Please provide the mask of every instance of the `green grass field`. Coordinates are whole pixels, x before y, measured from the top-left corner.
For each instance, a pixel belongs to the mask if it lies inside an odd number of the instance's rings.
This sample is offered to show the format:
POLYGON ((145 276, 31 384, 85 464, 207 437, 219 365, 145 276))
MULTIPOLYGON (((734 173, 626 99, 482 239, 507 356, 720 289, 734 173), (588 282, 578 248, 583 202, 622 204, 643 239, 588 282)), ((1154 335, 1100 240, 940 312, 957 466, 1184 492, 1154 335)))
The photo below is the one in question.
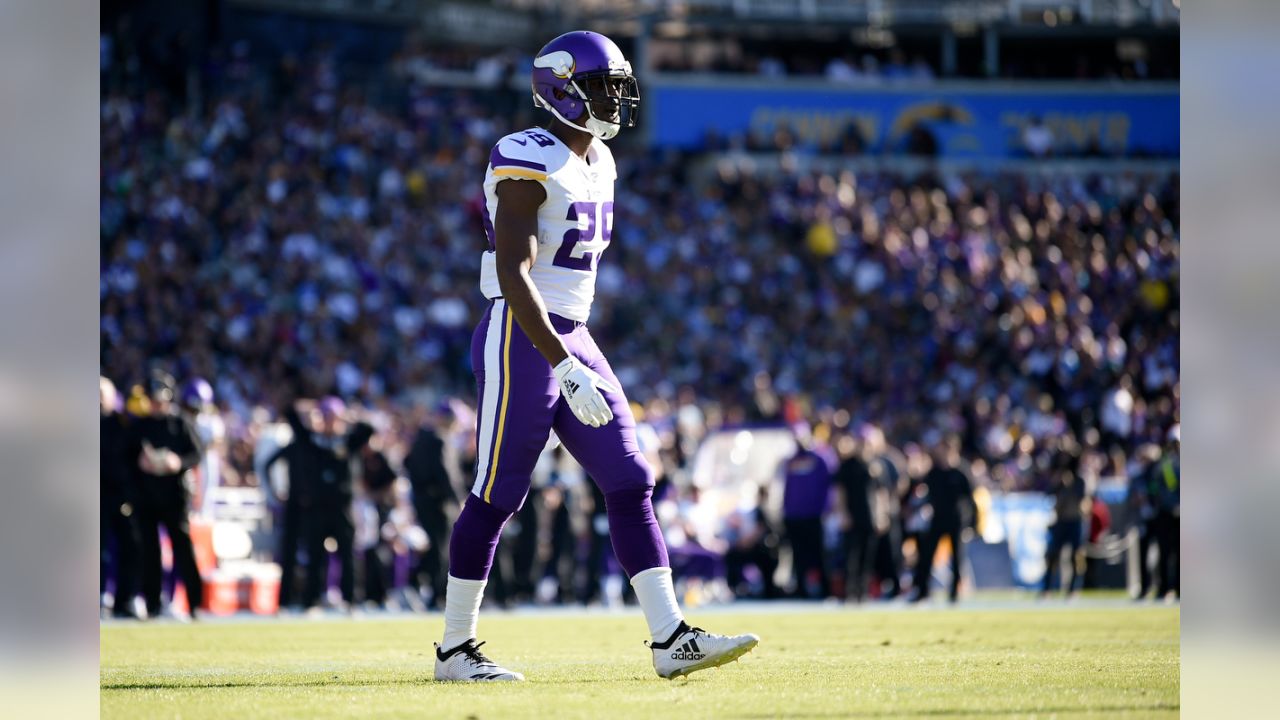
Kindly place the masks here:
POLYGON ((524 684, 434 684, 431 645, 443 628, 440 616, 357 620, 209 622, 195 624, 107 625, 101 629, 101 713, 104 718, 306 717, 501 718, 758 718, 1066 716, 1127 717, 1177 716, 1179 709, 1179 611, 1168 607, 1085 606, 1073 608, 1027 605, 997 609, 839 610, 691 613, 690 620, 718 632, 757 632, 762 644, 740 662, 671 682, 655 677, 639 615, 493 614, 482 616, 481 636, 491 657, 528 676, 524 684))

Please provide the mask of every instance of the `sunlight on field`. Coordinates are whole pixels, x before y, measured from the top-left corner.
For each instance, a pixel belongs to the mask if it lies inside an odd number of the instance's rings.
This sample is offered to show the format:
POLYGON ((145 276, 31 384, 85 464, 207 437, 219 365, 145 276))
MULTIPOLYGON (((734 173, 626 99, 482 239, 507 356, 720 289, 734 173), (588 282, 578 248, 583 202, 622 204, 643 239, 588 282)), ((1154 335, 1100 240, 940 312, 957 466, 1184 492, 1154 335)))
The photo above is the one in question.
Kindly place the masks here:
POLYGON ((884 715, 1014 715, 1177 716, 1179 709, 1179 609, 1158 607, 1061 608, 1028 606, 1009 609, 946 609, 693 614, 690 620, 717 632, 755 631, 763 638, 759 648, 740 662, 672 683, 655 677, 638 615, 513 614, 484 617, 481 627, 486 653, 528 676, 529 683, 497 686, 438 685, 432 681, 431 643, 442 627, 439 616, 389 619, 105 626, 102 630, 102 717, 429 717, 657 717, 677 711, 680 718, 743 717, 866 717, 884 715))

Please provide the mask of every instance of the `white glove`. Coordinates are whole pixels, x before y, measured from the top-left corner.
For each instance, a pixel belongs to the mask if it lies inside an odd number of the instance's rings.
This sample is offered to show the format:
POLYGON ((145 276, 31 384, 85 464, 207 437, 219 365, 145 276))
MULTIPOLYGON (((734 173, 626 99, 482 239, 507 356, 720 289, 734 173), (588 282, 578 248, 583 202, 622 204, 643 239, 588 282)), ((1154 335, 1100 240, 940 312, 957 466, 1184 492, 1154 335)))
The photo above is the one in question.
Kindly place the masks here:
POLYGON ((148 441, 144 440, 142 451, 139 456, 139 467, 145 472, 156 475, 165 474, 175 474, 181 470, 181 457, 171 450, 166 448, 155 449, 148 441))
POLYGON ((613 419, 612 412, 601 390, 620 391, 573 356, 569 356, 553 369, 558 381, 561 393, 575 415, 582 423, 595 427, 603 426, 613 419))

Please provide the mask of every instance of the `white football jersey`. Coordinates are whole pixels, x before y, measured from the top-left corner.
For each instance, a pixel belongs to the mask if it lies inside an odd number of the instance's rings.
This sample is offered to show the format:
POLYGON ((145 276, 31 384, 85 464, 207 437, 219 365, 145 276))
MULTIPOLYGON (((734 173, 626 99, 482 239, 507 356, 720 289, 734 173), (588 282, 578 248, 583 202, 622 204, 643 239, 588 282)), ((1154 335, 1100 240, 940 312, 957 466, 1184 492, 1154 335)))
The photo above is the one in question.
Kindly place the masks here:
POLYGON ((497 210, 496 186, 501 180, 516 179, 538 181, 545 187, 547 198, 538 211, 538 254, 529 275, 550 312, 582 323, 588 319, 595 290, 595 277, 601 254, 609 244, 613 222, 613 191, 616 169, 611 152, 601 140, 593 139, 585 161, 548 131, 539 127, 504 136, 492 149, 484 185, 487 207, 485 224, 489 247, 481 258, 481 290, 488 299, 502 296, 496 272, 494 222, 497 210))
POLYGON ((194 423, 199 438, 203 447, 203 455, 199 465, 202 487, 200 496, 202 505, 198 512, 205 517, 212 517, 212 505, 208 500, 213 489, 221 486, 221 464, 223 448, 214 446, 225 438, 225 424, 221 417, 213 412, 201 412, 196 415, 194 423))

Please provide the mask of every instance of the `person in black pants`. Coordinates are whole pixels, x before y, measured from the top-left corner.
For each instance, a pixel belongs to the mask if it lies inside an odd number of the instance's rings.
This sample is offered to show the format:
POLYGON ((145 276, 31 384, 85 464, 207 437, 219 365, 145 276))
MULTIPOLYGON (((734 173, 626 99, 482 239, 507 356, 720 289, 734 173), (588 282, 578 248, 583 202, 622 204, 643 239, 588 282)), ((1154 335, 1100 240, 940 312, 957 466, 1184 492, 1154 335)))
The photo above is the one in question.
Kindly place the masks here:
POLYGON ((839 448, 843 457, 833 479, 841 497, 848 524, 845 534, 846 556, 846 596, 849 601, 861 602, 865 597, 877 547, 877 533, 873 518, 873 494, 876 490, 868 464, 863 457, 862 448, 853 437, 846 435, 839 440, 839 448))
POLYGON ((117 394, 114 384, 107 378, 100 376, 100 533, 101 547, 100 584, 103 591, 113 568, 115 581, 112 614, 116 617, 136 617, 133 605, 138 590, 140 536, 138 527, 136 486, 132 464, 125 454, 130 428, 123 414, 116 410, 117 394))
POLYGON ((777 532, 764 511, 768 497, 768 485, 761 485, 757 492, 757 505, 747 513, 730 515, 727 519, 726 537, 729 547, 725 554, 726 578, 730 588, 739 597, 747 596, 750 591, 747 586, 745 568, 749 565, 754 565, 762 576, 762 599, 777 599, 781 594, 774 577, 779 561, 778 557, 780 542, 777 532))
MULTIPOLYGON (((278 605, 281 610, 294 604, 296 596, 297 562, 301 539, 301 525, 303 517, 313 512, 317 504, 317 481, 320 471, 321 456, 319 447, 313 441, 312 433, 295 405, 291 404, 284 410, 283 416, 293 432, 293 441, 275 452, 265 463, 263 477, 269 477, 272 465, 281 460, 286 462, 288 469, 288 494, 283 500, 284 508, 280 546, 276 557, 281 566, 281 577, 278 605)), ((318 423, 318 409, 313 408, 309 415, 314 414, 318 423)), ((323 558, 309 558, 309 562, 318 562, 323 558)))
POLYGON ((903 532, 902 513, 905 492, 909 483, 906 477, 905 460, 895 448, 888 447, 884 442, 883 435, 877 428, 872 435, 876 445, 867 447, 872 458, 870 462, 870 472, 876 484, 875 495, 878 499, 877 506, 884 516, 885 530, 876 537, 875 572, 884 585, 884 598, 895 598, 902 592, 901 580, 903 532))
POLYGON ((319 457, 315 509, 304 517, 301 525, 308 556, 307 580, 304 590, 304 603, 310 608, 320 607, 328 579, 328 539, 334 540, 333 550, 341 562, 340 592, 346 610, 354 609, 354 524, 352 514, 353 487, 352 458, 369 439, 371 432, 358 426, 356 431, 348 433, 343 401, 335 397, 327 397, 320 402, 322 425, 320 432, 312 433, 312 441, 317 447, 319 457))
POLYGON ((807 435, 802 435, 796 452, 783 465, 784 477, 783 518, 787 539, 792 551, 792 558, 794 593, 798 596, 812 598, 826 597, 828 587, 822 519, 826 511, 831 482, 833 459, 811 448, 811 442, 807 435))
POLYGON ((1154 473, 1157 469, 1160 452, 1159 447, 1151 443, 1138 448, 1139 459, 1145 464, 1130 479, 1127 501, 1138 533, 1138 557, 1139 589, 1134 599, 1141 600, 1147 596, 1152 586, 1152 573, 1147 561, 1152 546, 1156 544, 1155 522, 1156 507, 1150 492, 1154 473))
POLYGON ((449 469, 450 465, 445 439, 451 435, 456 425, 456 416, 448 402, 444 401, 437 406, 425 424, 419 427, 404 461, 404 467, 412 488, 413 503, 418 522, 428 535, 429 545, 421 557, 414 576, 428 578, 431 596, 427 604, 428 608, 437 609, 444 598, 448 572, 446 551, 449 542, 450 516, 456 516, 460 502, 459 493, 449 469))
POLYGON ((591 498, 591 510, 588 516, 588 535, 585 568, 578 590, 578 601, 586 606, 596 599, 605 600, 602 581, 605 576, 607 558, 612 552, 604 494, 590 476, 585 476, 582 484, 575 488, 575 492, 589 493, 591 498))
POLYGON ((939 542, 944 536, 949 538, 952 550, 951 555, 952 577, 948 599, 953 603, 957 601, 963 561, 963 546, 962 529, 973 527, 976 517, 972 485, 967 469, 962 465, 959 436, 949 434, 933 447, 933 465, 922 481, 927 489, 927 501, 933 511, 928 530, 924 532, 921 550, 916 568, 912 602, 922 601, 929 596, 933 561, 939 542))
POLYGON ((549 516, 549 554, 543 569, 541 584, 546 584, 550 579, 555 591, 539 598, 540 602, 566 602, 572 600, 572 593, 576 539, 573 534, 569 492, 561 480, 558 470, 552 470, 550 479, 542 495, 543 502, 549 516))
MULTIPOLYGON (((537 571, 538 538, 540 531, 540 517, 544 510, 543 485, 535 482, 531 486, 524 506, 513 519, 518 528, 511 551, 512 570, 511 575, 511 594, 515 602, 527 602, 532 600, 535 592, 535 575, 537 571)), ((512 530, 510 522, 507 529, 512 530)))
POLYGON ((1090 515, 1091 501, 1085 481, 1075 470, 1063 468, 1057 471, 1053 477, 1051 488, 1055 501, 1055 519, 1048 531, 1049 535, 1046 554, 1046 569, 1041 588, 1042 597, 1049 593, 1059 573, 1058 568, 1062 551, 1068 548, 1069 580, 1062 586, 1067 595, 1074 592, 1081 562, 1080 551, 1084 541, 1085 521, 1090 515))
POLYGON ((358 423, 352 434, 358 437, 367 432, 373 436, 368 442, 362 445, 357 453, 362 489, 374 507, 377 519, 378 538, 374 545, 364 551, 364 600, 381 606, 385 605, 390 585, 390 569, 394 563, 394 551, 382 536, 381 529, 386 525, 395 506, 395 483, 397 476, 381 449, 380 438, 373 434, 372 427, 364 423, 358 423))
POLYGON ((1157 570, 1158 583, 1157 596, 1165 599, 1180 598, 1180 460, 1178 451, 1179 431, 1176 426, 1171 432, 1163 455, 1150 471, 1150 495, 1154 502, 1156 513, 1151 523, 1159 555, 1157 570))
POLYGON ((190 495, 183 476, 200 462, 202 451, 194 426, 189 418, 179 415, 173 403, 175 383, 173 377, 162 371, 153 371, 150 381, 151 414, 138 420, 135 432, 131 434, 126 456, 134 459, 139 493, 138 518, 141 542, 143 592, 149 616, 159 615, 161 608, 162 569, 158 525, 164 525, 170 539, 174 566, 186 589, 190 613, 193 618, 203 601, 203 583, 197 567, 188 522, 190 495))

